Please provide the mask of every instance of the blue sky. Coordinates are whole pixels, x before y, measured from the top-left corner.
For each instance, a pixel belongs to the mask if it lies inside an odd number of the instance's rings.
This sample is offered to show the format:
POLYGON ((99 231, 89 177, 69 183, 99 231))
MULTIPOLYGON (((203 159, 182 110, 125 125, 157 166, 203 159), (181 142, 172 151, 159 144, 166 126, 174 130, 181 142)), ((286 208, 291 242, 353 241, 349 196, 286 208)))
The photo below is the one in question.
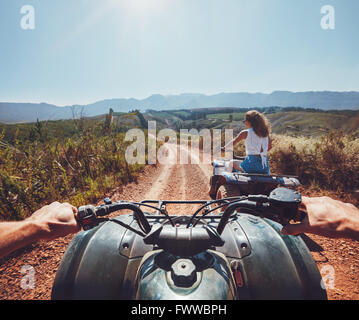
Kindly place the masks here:
POLYGON ((359 91, 359 0, 353 0, 121 0, 0 0, 0 101, 46 102, 61 105, 84 104, 108 98, 144 98, 152 94, 204 93, 209 94, 224 92, 271 92, 275 90, 305 91, 314 90, 359 91), (320 25, 322 16, 320 10, 323 5, 331 5, 335 7, 336 21, 336 30, 323 30, 320 25), (23 5, 32 5, 35 9, 35 30, 23 30, 20 25, 21 17, 20 10, 23 5))

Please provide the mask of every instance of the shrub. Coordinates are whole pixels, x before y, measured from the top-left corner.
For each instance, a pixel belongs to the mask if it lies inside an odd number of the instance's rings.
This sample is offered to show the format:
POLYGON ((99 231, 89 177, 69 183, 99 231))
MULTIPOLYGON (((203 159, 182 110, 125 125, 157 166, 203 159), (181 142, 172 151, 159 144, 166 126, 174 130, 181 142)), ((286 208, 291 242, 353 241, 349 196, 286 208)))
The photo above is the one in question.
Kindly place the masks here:
MULTIPOLYGON (((43 204, 55 201, 68 201, 77 207, 88 202, 92 203, 103 197, 104 193, 118 186, 136 180, 138 174, 143 166, 139 165, 128 165, 125 159, 125 149, 129 143, 124 142, 125 133, 112 132, 106 135, 98 134, 101 130, 95 125, 77 135, 67 138, 38 139, 34 141, 22 141, 15 137, 13 142, 13 146, 3 143, 0 149, 0 219, 7 220, 21 220, 37 209, 43 204)), ((3 141, 4 133, 0 137, 0 141, 3 141)))
POLYGON ((331 132, 319 138, 296 138, 278 135, 274 137, 273 148, 270 154, 270 162, 272 171, 278 174, 288 174, 297 175, 303 184, 316 184, 322 188, 342 192, 351 192, 359 188, 359 139, 351 135, 346 135, 341 132, 331 132))

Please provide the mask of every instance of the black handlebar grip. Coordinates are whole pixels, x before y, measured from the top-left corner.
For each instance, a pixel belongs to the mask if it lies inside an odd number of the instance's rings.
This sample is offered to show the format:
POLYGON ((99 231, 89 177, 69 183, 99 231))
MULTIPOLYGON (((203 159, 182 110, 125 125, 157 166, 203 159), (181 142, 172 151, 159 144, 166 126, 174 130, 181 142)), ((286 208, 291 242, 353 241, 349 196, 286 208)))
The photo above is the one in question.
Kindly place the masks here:
POLYGON ((99 221, 98 217, 102 217, 114 212, 121 210, 127 209, 133 211, 135 216, 139 222, 139 224, 147 234, 151 231, 151 226, 145 216, 143 212, 137 205, 130 203, 123 202, 121 203, 115 203, 106 205, 102 205, 98 207, 95 207, 91 205, 83 206, 78 209, 77 219, 84 230, 88 230, 98 225, 99 221))

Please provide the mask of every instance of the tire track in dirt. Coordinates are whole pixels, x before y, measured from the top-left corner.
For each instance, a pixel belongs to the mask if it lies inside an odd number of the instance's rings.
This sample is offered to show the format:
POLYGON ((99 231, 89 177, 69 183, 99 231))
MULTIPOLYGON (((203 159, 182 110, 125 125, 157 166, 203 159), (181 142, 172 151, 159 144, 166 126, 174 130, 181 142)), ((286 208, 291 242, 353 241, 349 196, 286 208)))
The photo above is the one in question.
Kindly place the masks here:
MULTIPOLYGON (((165 187, 162 192, 158 194, 158 199, 165 200, 209 200, 209 196, 207 194, 209 181, 208 172, 210 172, 209 168, 205 169, 205 164, 202 169, 200 164, 182 164, 176 163, 168 177, 168 181, 166 181, 165 187)), ((169 214, 191 214, 199 205, 171 204, 167 206, 169 214)), ((192 155, 190 151, 185 148, 179 147, 181 146, 168 145, 169 150, 174 154, 177 153, 177 159, 180 159, 180 153, 184 153, 190 159, 196 159, 196 157, 192 155)))
MULTIPOLYGON (((158 195, 158 199, 165 200, 185 200, 186 192, 186 184, 187 184, 184 166, 179 165, 175 165, 165 187, 162 193, 158 195)), ((179 204, 168 204, 167 209, 168 213, 172 215, 176 215, 183 214, 183 207, 179 204)))
POLYGON ((203 158, 204 154, 202 152, 202 157, 200 156, 195 155, 191 153, 190 154, 191 159, 194 159, 198 165, 199 168, 206 179, 207 183, 209 183, 209 179, 211 178, 212 172, 212 168, 211 164, 205 164, 203 158))
POLYGON ((171 165, 167 165, 162 167, 161 172, 156 181, 155 180, 153 184, 151 187, 143 197, 142 201, 143 200, 157 199, 159 194, 163 193, 164 191, 174 168, 175 167, 171 165))
POLYGON ((202 172, 202 176, 203 174, 206 179, 207 177, 208 182, 211 176, 212 172, 211 168, 212 168, 210 163, 206 164, 204 160, 205 156, 208 156, 210 160, 211 159, 211 155, 206 154, 201 151, 197 153, 191 151, 183 146, 179 145, 179 152, 183 152, 183 153, 187 154, 187 158, 189 159, 189 164, 194 164, 198 166, 202 172))

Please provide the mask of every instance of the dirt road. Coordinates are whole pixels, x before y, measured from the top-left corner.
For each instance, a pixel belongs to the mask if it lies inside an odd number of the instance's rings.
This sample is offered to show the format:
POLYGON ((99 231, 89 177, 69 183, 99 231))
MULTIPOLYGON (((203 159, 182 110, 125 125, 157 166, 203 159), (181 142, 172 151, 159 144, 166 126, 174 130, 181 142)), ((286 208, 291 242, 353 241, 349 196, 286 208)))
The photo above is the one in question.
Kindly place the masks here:
MULTIPOLYGON (((38 243, 24 250, 19 251, 7 258, 0 261, 0 299, 50 299, 52 286, 58 266, 65 251, 73 236, 73 235, 52 241, 38 243), (31 289, 21 289, 21 280, 26 273, 23 266, 31 266, 35 273, 35 286, 31 289)), ((211 165, 199 164, 182 165, 174 163, 155 166, 146 166, 137 182, 116 189, 104 196, 115 200, 141 201, 145 199, 186 200, 208 199, 209 179, 211 172, 211 165)), ((330 299, 359 299, 359 247, 358 242, 347 240, 331 240, 316 236, 309 236, 308 244, 312 251, 313 256, 324 277, 332 266, 335 273, 333 288, 327 291, 330 299)), ((170 214, 189 214, 194 208, 178 205, 168 207, 170 214)), ((189 158, 198 161, 197 155, 188 154, 189 158)), ((174 155, 175 147, 170 147, 169 153, 174 155)))

